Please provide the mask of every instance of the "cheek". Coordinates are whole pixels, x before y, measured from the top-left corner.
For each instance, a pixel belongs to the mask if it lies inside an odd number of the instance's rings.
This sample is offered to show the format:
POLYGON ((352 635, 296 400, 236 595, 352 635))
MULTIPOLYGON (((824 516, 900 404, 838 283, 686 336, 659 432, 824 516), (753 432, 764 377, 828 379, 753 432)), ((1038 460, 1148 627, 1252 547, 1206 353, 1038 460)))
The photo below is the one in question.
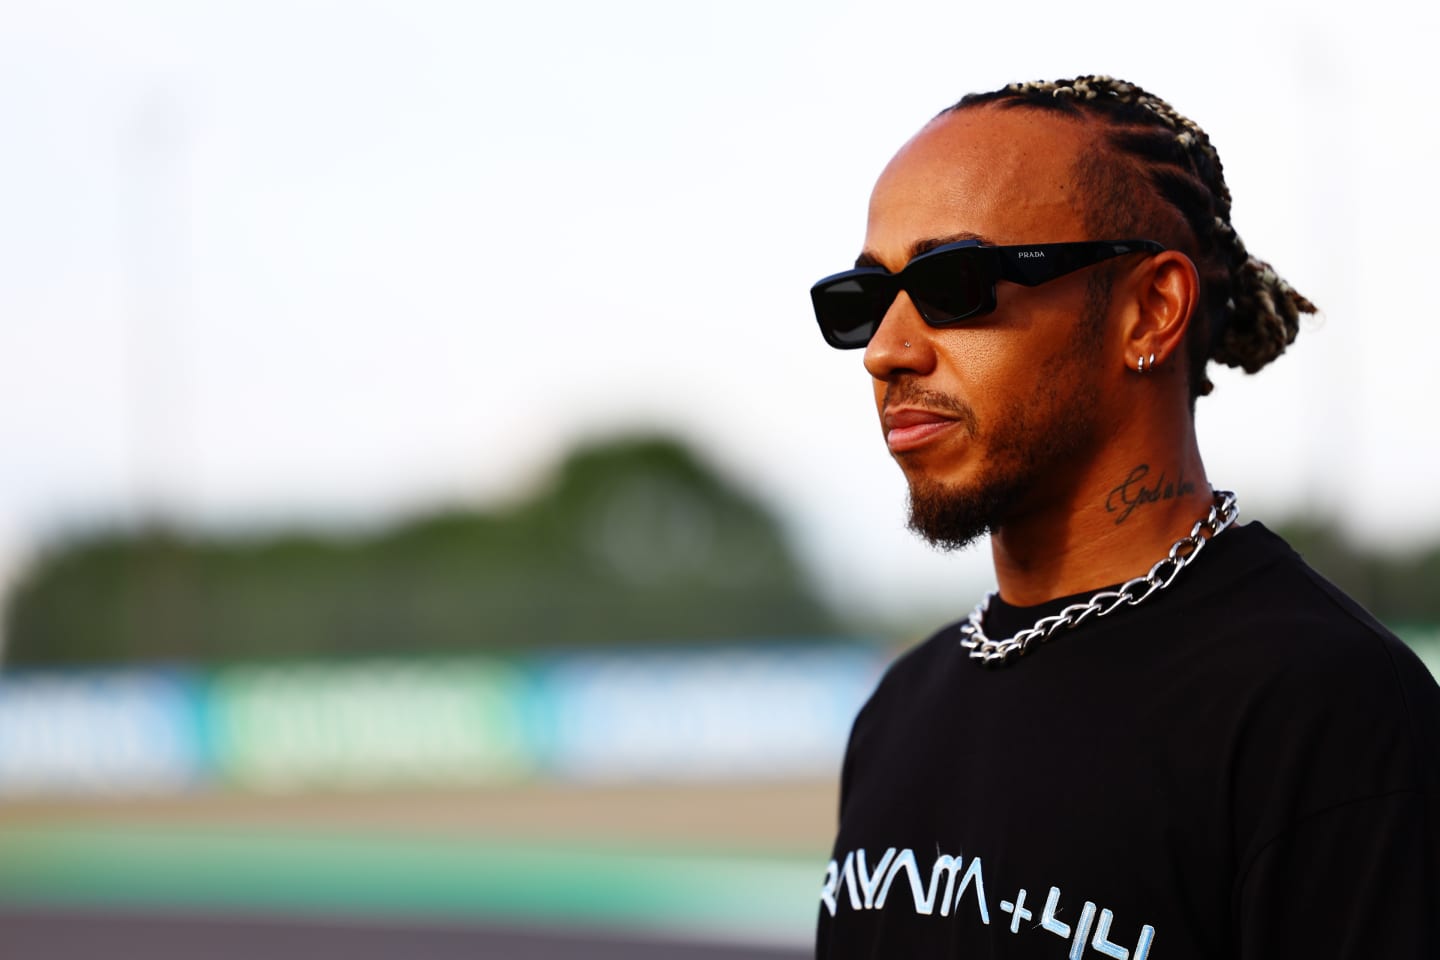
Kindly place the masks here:
POLYGON ((1078 343, 1060 336, 1041 337, 1008 329, 970 331, 945 346, 946 364, 953 373, 953 394, 968 404, 974 412, 978 438, 989 444, 1003 446, 1031 442, 1031 434, 1049 424, 1062 431, 1077 416, 1085 416, 1096 403, 1089 353, 1078 343))
POLYGON ((1027 374, 1024 349, 1014 331, 997 327, 947 330, 947 335, 939 339, 937 350, 950 381, 950 392, 974 407, 984 420, 984 409, 992 409, 1028 388, 1031 374, 1027 374))
POLYGON ((966 379, 981 385, 991 382, 997 371, 1003 370, 1007 366, 1012 350, 1010 342, 1013 338, 1004 331, 996 329, 952 330, 953 335, 945 339, 942 350, 950 366, 966 379))
POLYGON ((978 398, 998 391, 1010 399, 1052 392, 1047 382, 1054 377, 1074 377, 1079 364, 1088 363, 1098 344, 1081 328, 1093 322, 1087 314, 1083 285, 1062 281, 1029 289, 1001 283, 997 288, 998 307, 990 322, 954 332, 960 335, 944 347, 951 363, 978 398))

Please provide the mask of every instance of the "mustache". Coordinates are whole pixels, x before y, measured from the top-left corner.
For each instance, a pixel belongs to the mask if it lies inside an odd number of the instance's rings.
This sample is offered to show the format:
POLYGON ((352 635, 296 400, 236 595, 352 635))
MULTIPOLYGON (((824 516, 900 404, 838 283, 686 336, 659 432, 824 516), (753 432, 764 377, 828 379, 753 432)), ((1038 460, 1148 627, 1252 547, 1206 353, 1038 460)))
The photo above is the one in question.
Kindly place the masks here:
POLYGON ((883 409, 888 410, 893 406, 912 406, 943 414, 964 425, 973 436, 978 430, 978 420, 972 407, 959 398, 937 391, 926 389, 909 380, 897 380, 887 384, 883 400, 883 409))

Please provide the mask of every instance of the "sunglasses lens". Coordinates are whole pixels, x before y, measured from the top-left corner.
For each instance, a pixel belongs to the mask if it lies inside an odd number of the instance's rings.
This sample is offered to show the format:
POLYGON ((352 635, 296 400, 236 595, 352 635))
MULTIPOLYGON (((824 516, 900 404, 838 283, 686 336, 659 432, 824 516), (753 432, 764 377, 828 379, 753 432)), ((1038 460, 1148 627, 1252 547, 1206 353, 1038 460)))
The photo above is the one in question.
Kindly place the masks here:
POLYGON ((991 304, 993 281, 986 275, 979 257, 981 248, 967 248, 915 261, 906 270, 905 287, 915 305, 927 322, 932 325, 951 323, 985 311, 991 304))
POLYGON ((862 348, 869 343, 894 298, 895 288, 890 276, 872 275, 841 277, 812 287, 812 300, 822 333, 829 344, 840 349, 862 348))
POLYGON ((829 344, 840 349, 862 348, 869 344, 902 286, 924 319, 931 326, 942 326, 994 310, 994 284, 1000 269, 993 250, 967 242, 961 247, 935 251, 912 260, 899 276, 867 267, 825 278, 811 289, 812 300, 823 335, 829 344))

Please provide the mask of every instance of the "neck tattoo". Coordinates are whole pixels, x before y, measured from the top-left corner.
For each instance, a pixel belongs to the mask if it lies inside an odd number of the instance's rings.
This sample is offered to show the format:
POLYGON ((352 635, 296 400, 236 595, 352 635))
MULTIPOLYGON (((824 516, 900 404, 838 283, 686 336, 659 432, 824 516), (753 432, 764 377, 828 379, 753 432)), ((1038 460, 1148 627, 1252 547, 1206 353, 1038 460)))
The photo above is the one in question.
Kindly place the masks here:
POLYGON ((1077 626, 1089 618, 1107 616, 1123 606, 1136 606, 1172 584, 1181 571, 1197 557, 1207 542, 1232 525, 1238 515, 1235 495, 1228 491, 1216 491, 1207 516, 1196 522, 1188 535, 1175 542, 1167 554, 1154 564, 1146 574, 1132 579, 1113 590, 1101 590, 1084 602, 1069 605, 1056 614, 1040 618, 1031 626, 1004 640, 994 641, 986 636, 982 621, 989 604, 997 593, 991 592, 979 602, 959 628, 961 635, 960 645, 969 651, 969 657, 986 665, 1003 665, 1011 656, 1023 656, 1033 644, 1045 642, 1062 630, 1077 626))

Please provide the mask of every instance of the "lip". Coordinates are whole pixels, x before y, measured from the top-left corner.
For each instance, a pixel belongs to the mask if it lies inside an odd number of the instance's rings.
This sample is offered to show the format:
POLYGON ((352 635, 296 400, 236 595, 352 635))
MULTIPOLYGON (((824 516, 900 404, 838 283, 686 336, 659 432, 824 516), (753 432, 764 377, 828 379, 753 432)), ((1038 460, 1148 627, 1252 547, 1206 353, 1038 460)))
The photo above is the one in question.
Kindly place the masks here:
POLYGON ((882 418, 887 444, 892 454, 908 451, 924 445, 941 433, 956 425, 956 419, 932 411, 920 408, 898 408, 885 411, 882 418))

